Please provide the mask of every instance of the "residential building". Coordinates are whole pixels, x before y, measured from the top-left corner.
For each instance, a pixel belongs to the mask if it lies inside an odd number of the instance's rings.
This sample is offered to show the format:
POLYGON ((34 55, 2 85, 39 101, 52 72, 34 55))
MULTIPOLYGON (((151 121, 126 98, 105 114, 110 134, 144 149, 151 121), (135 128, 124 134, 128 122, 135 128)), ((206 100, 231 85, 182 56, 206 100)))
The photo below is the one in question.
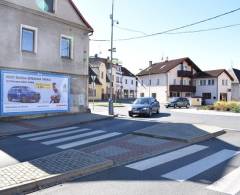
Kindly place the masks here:
POLYGON ((126 68, 125 67, 121 67, 122 71, 122 84, 123 98, 128 99, 133 99, 137 97, 137 81, 136 76, 132 73, 126 68))
POLYGON ((224 69, 220 69, 216 70, 211 70, 207 71, 199 72, 195 75, 194 75, 196 87, 196 91, 195 95, 197 96, 201 96, 205 104, 212 104, 217 101, 230 101, 231 99, 231 84, 233 80, 232 76, 229 73, 229 72, 224 69))
POLYGON ((102 85, 101 86, 101 99, 108 99, 109 95, 110 80, 109 79, 107 70, 107 66, 108 60, 103 58, 99 58, 98 56, 94 56, 89 58, 89 65, 91 68, 96 74, 99 80, 102 85))
MULTIPOLYGON (((37 0, 39 1, 27 0, 22 1, 16 0, 0 0, 0 26, 6 30, 0 30, 0 40, 2 49, 0 51, 0 68, 3 70, 13 70, 20 74, 26 74, 21 72, 24 70, 27 74, 40 75, 37 79, 41 79, 46 74, 50 74, 51 78, 66 76, 69 80, 69 87, 65 84, 60 86, 65 92, 69 90, 69 94, 67 94, 65 98, 68 109, 64 111, 76 112, 85 111, 88 107, 88 67, 89 45, 89 37, 94 31, 81 14, 72 0, 37 0)), ((52 85, 46 83, 49 78, 45 78, 44 82, 35 83, 41 93, 44 92, 41 96, 41 101, 46 95, 46 91, 52 89, 56 91, 54 82, 52 85)), ((47 105, 47 100, 45 100, 42 106, 49 106, 46 110, 39 106, 42 112, 58 112, 58 110, 51 110, 52 106, 47 105)), ((32 110, 30 106, 28 112, 38 112, 38 110, 32 110)), ((55 107, 62 107, 60 101, 55 107)), ((30 77, 21 77, 25 79, 30 79, 30 77)), ((13 112, 11 114, 19 114, 13 112)), ((4 82, 1 87, 4 87, 4 82)))
POLYGON ((190 97, 194 95, 196 91, 196 87, 193 83, 193 75, 201 71, 199 67, 189 58, 185 57, 187 58, 183 58, 171 60, 167 60, 159 63, 155 63, 151 65, 147 68, 137 74, 139 84, 138 87, 138 97, 144 97, 151 96, 155 98, 160 102, 163 103, 167 102, 169 98, 174 97, 190 97))
POLYGON ((232 100, 236 101, 240 101, 240 70, 233 68, 229 70, 229 72, 233 78, 234 79, 232 83, 232 100))
POLYGON ((123 74, 122 69, 122 65, 116 64, 115 63, 114 68, 116 71, 116 81, 115 90, 116 98, 118 99, 122 99, 123 97, 123 91, 122 84, 123 86, 122 79, 123 79, 122 76, 123 74))
POLYGON ((89 101, 96 100, 101 100, 102 98, 102 84, 99 79, 97 74, 95 73, 91 67, 89 67, 89 88, 88 92, 89 90, 88 96, 89 94, 89 101), (95 79, 94 81, 92 80, 95 79))

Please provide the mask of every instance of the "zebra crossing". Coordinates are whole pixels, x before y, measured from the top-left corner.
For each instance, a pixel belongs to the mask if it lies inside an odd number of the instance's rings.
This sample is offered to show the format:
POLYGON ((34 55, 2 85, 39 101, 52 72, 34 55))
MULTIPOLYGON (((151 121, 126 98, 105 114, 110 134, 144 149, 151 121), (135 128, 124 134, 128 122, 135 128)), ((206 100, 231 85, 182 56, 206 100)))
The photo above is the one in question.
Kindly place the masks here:
POLYGON ((121 135, 121 133, 117 132, 112 132, 110 133, 103 130, 95 130, 88 128, 82 128, 76 126, 70 127, 69 127, 51 130, 42 132, 25 134, 16 137, 30 141, 35 141, 47 146, 53 145, 57 148, 62 149, 68 149, 76 147, 85 145, 86 144, 92 143, 109 138, 115 137, 121 135))
MULTIPOLYGON (((176 168, 158 176, 160 177, 179 182, 183 182, 188 180, 204 172, 209 170, 226 161, 235 157, 240 157, 240 151, 231 150, 227 149, 220 149, 222 150, 216 151, 212 154, 208 155, 208 156, 190 163, 176 168)), ((207 150, 210 148, 208 146, 198 145, 193 145, 171 152, 136 162, 126 165, 126 167, 138 171, 147 171, 151 169, 171 162, 205 150, 207 150)), ((240 185, 238 181, 240 181, 240 165, 232 171, 213 183, 206 187, 206 189, 218 192, 234 195, 240 192, 240 185)))

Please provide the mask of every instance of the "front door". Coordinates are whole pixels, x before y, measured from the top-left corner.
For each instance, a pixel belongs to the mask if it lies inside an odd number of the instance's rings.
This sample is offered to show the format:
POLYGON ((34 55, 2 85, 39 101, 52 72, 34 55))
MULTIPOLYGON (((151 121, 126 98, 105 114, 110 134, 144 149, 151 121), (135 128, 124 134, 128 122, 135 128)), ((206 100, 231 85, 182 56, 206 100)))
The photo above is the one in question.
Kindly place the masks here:
POLYGON ((227 101, 227 93, 220 93, 220 100, 223 101, 227 101))

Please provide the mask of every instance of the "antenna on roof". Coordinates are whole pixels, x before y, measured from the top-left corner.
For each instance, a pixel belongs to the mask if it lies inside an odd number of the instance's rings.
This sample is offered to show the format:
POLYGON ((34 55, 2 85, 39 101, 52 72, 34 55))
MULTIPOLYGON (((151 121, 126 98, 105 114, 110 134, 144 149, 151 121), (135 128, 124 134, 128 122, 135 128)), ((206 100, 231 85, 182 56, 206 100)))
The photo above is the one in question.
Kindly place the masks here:
POLYGON ((168 61, 169 59, 169 57, 167 56, 165 61, 168 61))

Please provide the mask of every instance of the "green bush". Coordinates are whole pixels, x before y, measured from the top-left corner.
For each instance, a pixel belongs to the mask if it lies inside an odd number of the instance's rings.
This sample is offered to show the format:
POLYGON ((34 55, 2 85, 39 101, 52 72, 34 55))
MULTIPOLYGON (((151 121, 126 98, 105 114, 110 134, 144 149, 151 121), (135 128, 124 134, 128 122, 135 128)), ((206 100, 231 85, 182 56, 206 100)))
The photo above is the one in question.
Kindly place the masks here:
POLYGON ((234 101, 227 102, 223 101, 219 101, 213 104, 214 105, 202 106, 201 109, 206 110, 211 110, 224 111, 228 111, 238 113, 240 113, 240 102, 232 102, 234 101))
POLYGON ((238 102, 227 102, 220 101, 216 102, 214 105, 213 104, 214 110, 221 111, 228 111, 235 112, 239 112, 240 108, 240 103, 238 102))

